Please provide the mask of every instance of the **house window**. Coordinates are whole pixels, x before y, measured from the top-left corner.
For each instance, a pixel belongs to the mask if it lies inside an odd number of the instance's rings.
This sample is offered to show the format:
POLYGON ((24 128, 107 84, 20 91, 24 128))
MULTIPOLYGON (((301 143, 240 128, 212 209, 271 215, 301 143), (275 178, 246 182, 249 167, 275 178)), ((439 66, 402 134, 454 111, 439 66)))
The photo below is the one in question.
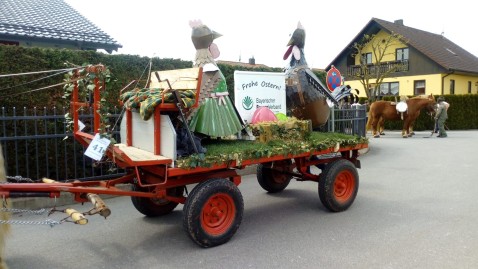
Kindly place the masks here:
POLYGON ((365 53, 363 54, 362 55, 362 64, 372 64, 372 53, 365 53))
POLYGON ((385 96, 388 95, 392 96, 395 95, 395 96, 398 95, 399 91, 399 83, 397 82, 390 82, 388 83, 382 83, 380 86, 380 93, 385 96))
POLYGON ((468 93, 471 94, 472 92, 472 82, 470 81, 468 81, 468 93))
POLYGON ((399 61, 404 61, 409 59, 409 49, 407 48, 399 48, 401 49, 396 49, 396 60, 399 61))
POLYGON ((414 81, 414 95, 421 95, 425 94, 426 85, 425 80, 416 80, 418 81, 414 81))
POLYGON ((450 80, 450 94, 455 94, 455 80, 450 80))

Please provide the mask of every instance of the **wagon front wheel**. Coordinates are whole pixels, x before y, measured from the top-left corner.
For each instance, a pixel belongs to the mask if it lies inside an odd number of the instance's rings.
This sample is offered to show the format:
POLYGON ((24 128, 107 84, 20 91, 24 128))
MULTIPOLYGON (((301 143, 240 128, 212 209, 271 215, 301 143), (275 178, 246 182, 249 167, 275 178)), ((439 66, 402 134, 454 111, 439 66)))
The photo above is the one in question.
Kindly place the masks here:
POLYGON ((353 163, 344 159, 340 159, 327 164, 319 182, 319 196, 322 203, 325 207, 331 211, 336 212, 344 211, 351 206, 355 199, 358 191, 359 182, 359 178, 357 170, 353 163))
POLYGON ((236 185, 227 179, 210 179, 200 183, 192 190, 187 199, 183 209, 183 225, 186 232, 191 239, 197 244, 204 248, 220 245, 229 241, 236 232, 242 220, 244 207, 242 195, 236 185))

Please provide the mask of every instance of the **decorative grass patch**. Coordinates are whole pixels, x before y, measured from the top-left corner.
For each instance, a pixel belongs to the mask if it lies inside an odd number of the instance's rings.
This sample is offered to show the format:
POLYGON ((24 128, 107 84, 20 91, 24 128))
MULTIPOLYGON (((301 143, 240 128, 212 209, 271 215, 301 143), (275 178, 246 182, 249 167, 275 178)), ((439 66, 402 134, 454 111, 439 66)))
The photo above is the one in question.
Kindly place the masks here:
POLYGON ((237 161, 236 165, 241 165, 243 160, 257 159, 261 158, 281 155, 286 156, 290 154, 295 155, 310 152, 324 150, 340 145, 340 147, 355 146, 359 144, 368 143, 368 139, 364 137, 355 136, 338 133, 331 133, 311 132, 303 141, 291 140, 272 140, 266 143, 257 141, 237 140, 216 140, 202 146, 207 147, 207 153, 203 154, 194 154, 190 156, 179 158, 176 163, 179 168, 209 167, 213 165, 227 164, 233 161, 237 161))

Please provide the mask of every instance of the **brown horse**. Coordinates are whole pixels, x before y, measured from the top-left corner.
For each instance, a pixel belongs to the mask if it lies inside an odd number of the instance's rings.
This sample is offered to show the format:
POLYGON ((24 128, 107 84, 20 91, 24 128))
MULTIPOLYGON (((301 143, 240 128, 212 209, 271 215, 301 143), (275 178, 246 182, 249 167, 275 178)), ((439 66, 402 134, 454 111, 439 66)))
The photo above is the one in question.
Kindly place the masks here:
MULTIPOLYGON (((367 126, 367 130, 372 129, 373 136, 377 138, 381 136, 378 130, 385 120, 402 120, 402 113, 397 111, 395 103, 390 101, 376 101, 370 106, 367 126)), ((419 96, 406 100, 407 106, 407 111, 403 112, 403 118, 402 137, 406 138, 411 136, 411 129, 416 119, 420 115, 420 111, 425 107, 430 112, 434 111, 434 109, 436 102, 434 97, 432 94, 426 97, 419 96)))

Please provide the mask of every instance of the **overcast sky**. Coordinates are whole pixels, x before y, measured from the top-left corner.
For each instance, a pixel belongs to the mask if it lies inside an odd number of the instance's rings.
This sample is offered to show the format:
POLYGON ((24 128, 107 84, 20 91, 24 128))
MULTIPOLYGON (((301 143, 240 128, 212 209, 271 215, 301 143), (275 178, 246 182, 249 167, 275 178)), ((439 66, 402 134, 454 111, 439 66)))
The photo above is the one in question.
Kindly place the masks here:
POLYGON ((300 20, 306 31, 305 56, 310 67, 325 68, 351 41, 373 17, 393 22, 398 19, 403 19, 405 25, 411 27, 437 34, 443 33, 448 39, 478 57, 478 43, 476 35, 478 28, 477 4, 472 1, 457 0, 451 1, 438 0, 434 1, 406 0, 396 1, 372 0, 354 1, 350 0, 334 1, 325 1, 277 0, 273 1, 247 0, 236 1, 164 0, 153 1, 149 0, 121 1, 113 0, 64 0, 102 30, 123 46, 117 53, 164 58, 172 58, 192 61, 195 55, 195 50, 190 38, 191 30, 188 21, 199 19, 212 29, 224 35, 215 41, 221 53, 219 60, 247 62, 250 57, 254 57, 257 64, 263 64, 273 67, 285 67, 288 62, 281 60, 290 37, 300 20))

